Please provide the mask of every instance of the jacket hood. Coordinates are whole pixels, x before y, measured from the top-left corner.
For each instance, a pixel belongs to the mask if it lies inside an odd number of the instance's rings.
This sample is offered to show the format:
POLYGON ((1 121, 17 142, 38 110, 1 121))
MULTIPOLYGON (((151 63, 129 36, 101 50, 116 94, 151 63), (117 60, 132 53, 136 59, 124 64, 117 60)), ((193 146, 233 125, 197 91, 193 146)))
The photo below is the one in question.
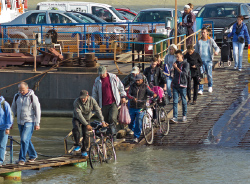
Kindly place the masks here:
MULTIPOLYGON (((30 96, 34 94, 34 91, 31 89, 29 89, 27 94, 23 96, 30 96)), ((21 96, 23 95, 19 92, 17 93, 21 96)))
POLYGON ((0 103, 2 103, 5 99, 3 96, 0 96, 0 103))

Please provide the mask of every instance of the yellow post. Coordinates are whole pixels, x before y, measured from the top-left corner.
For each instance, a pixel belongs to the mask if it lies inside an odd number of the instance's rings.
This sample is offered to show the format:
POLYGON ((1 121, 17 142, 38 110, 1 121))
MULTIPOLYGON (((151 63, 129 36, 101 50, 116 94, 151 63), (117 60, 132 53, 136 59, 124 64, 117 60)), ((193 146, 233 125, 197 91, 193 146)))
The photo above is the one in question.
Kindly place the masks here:
POLYGON ((116 52, 117 46, 117 42, 115 40, 114 45, 114 61, 116 64, 116 52))
POLYGON ((79 34, 77 34, 77 55, 79 59, 79 34))
POLYGON ((36 40, 32 41, 34 42, 33 52, 34 60, 34 72, 36 72, 36 54, 37 56, 36 51, 36 40))
POLYGON ((163 58, 163 42, 161 42, 161 58, 163 58))
MULTIPOLYGON (((186 41, 184 41, 184 50, 186 50, 186 45, 187 47, 186 42, 186 41)), ((186 40, 186 35, 184 35, 184 40, 186 40)))
POLYGON ((157 52, 157 48, 155 43, 154 46, 153 54, 154 56, 157 52))
POLYGON ((177 0, 175 0, 175 29, 174 27, 175 33, 175 38, 174 43, 177 44, 177 10, 178 12, 177 5, 177 0))

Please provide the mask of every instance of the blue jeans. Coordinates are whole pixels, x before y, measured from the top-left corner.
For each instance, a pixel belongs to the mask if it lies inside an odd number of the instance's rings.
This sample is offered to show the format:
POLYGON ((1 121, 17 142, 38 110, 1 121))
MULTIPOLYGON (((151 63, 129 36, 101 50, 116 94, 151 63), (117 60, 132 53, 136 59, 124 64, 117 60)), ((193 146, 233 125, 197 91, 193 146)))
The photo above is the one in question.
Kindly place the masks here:
POLYGON ((26 159, 26 154, 28 153, 30 159, 32 159, 37 158, 37 154, 31 141, 31 139, 34 129, 34 123, 32 122, 27 122, 23 125, 18 125, 21 141, 21 146, 19 156, 19 161, 25 161, 26 159))
MULTIPOLYGON (((203 61, 203 68, 204 68, 207 75, 208 83, 208 87, 212 87, 213 86, 212 73, 212 67, 213 65, 212 61, 203 61)), ((199 90, 203 91, 204 85, 199 85, 199 90)))
POLYGON ((169 97, 172 97, 171 90, 172 77, 166 77, 167 85, 167 92, 169 97))
POLYGON ((141 134, 142 126, 142 121, 144 113, 145 112, 139 112, 142 110, 140 109, 131 108, 130 107, 129 112, 131 119, 131 123, 129 124, 129 128, 134 132, 134 136, 135 138, 139 138, 141 134))
POLYGON ((178 103, 179 95, 181 96, 182 104, 183 117, 184 116, 186 116, 187 112, 187 105, 186 96, 187 88, 181 87, 173 87, 173 117, 176 118, 178 117, 178 103))
POLYGON ((5 134, 5 130, 0 130, 0 164, 4 164, 3 163, 5 156, 6 147, 8 140, 8 136, 9 135, 5 134))
POLYGON ((235 63, 235 67, 239 67, 237 68, 242 69, 242 60, 243 52, 245 44, 246 43, 233 42, 233 55, 235 63))

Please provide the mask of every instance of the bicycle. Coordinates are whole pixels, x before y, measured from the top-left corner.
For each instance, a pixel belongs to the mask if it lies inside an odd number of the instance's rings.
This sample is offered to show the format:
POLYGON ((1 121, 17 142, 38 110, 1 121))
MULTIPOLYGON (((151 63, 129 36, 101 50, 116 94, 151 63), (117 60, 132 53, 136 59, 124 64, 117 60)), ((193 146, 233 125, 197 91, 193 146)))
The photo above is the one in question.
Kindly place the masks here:
POLYGON ((98 122, 99 121, 95 121, 90 123, 91 127, 92 125, 93 133, 93 139, 94 139, 90 146, 89 151, 89 159, 91 168, 93 169, 104 162, 108 163, 117 161, 116 160, 116 154, 113 142, 113 137, 110 133, 107 127, 102 127, 102 123, 98 122))
POLYGON ((160 107, 158 103, 156 102, 151 103, 153 104, 148 105, 144 108, 142 110, 144 113, 142 123, 143 133, 147 144, 151 144, 153 143, 154 135, 154 127, 159 127, 161 133, 165 136, 169 133, 169 120, 167 116, 167 113, 164 107, 160 107), (153 109, 155 109, 156 115, 156 120, 154 120, 153 115, 153 109))

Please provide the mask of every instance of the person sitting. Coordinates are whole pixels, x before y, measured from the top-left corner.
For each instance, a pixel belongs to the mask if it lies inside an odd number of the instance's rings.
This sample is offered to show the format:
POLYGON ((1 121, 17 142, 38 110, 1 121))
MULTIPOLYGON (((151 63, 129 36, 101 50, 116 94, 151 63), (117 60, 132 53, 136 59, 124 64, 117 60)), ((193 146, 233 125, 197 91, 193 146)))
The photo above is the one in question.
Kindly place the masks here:
POLYGON ((131 100, 130 105, 129 111, 131 119, 131 124, 130 122, 129 127, 134 133, 134 142, 137 143, 138 143, 138 138, 140 137, 142 128, 142 121, 144 113, 140 111, 142 110, 141 109, 145 107, 147 98, 147 96, 152 96, 155 98, 158 96, 152 91, 151 90, 148 85, 147 85, 143 82, 143 78, 142 74, 138 74, 135 78, 135 82, 129 87, 127 94, 128 98, 131 100))
POLYGON ((88 91, 84 90, 82 90, 79 97, 74 101, 73 106, 74 108, 73 113, 73 117, 72 122, 73 128, 72 130, 75 143, 74 145, 75 147, 73 151, 80 151, 81 149, 81 155, 85 157, 88 156, 87 151, 89 143, 89 132, 93 129, 90 125, 90 118, 92 117, 92 113, 93 109, 95 111, 97 116, 100 120, 102 123, 103 127, 106 127, 107 125, 104 120, 104 118, 100 109, 96 101, 93 97, 89 96, 88 91), (80 126, 81 124, 83 140, 82 141, 82 146, 80 143, 80 126))

